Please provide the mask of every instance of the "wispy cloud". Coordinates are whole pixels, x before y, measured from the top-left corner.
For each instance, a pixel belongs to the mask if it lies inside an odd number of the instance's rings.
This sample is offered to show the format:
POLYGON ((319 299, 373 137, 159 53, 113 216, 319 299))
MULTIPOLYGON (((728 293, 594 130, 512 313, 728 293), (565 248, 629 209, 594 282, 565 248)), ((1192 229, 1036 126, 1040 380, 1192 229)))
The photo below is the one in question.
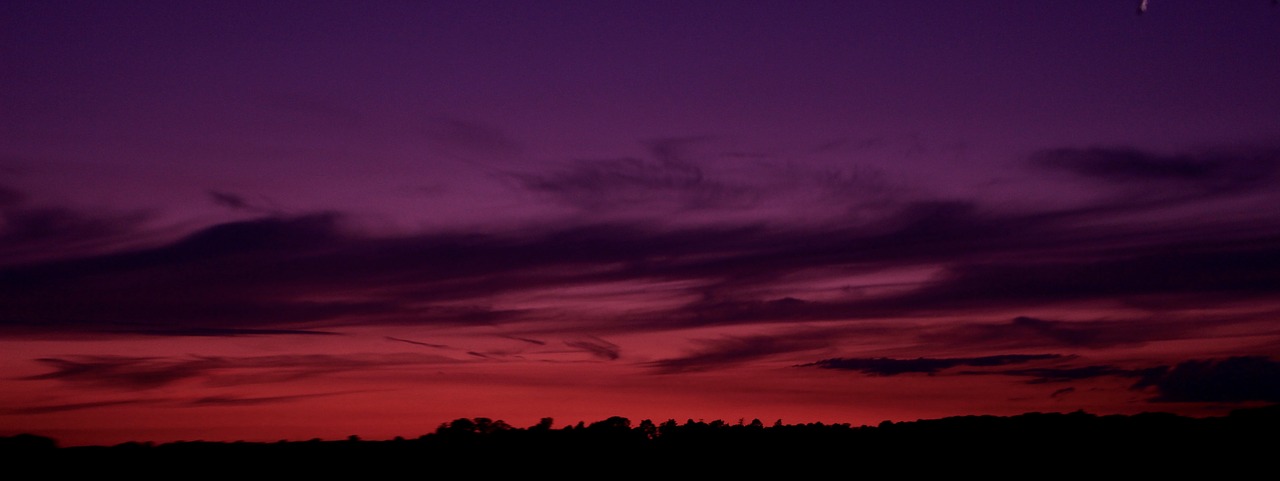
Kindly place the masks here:
POLYGON ((934 374, 949 369, 962 366, 977 367, 992 367, 1061 359, 1065 357, 1057 354, 1005 354, 1000 355, 965 358, 918 358, 914 359, 874 358, 832 358, 801 365, 797 367, 815 367, 826 369, 857 371, 866 374, 882 376, 891 376, 912 373, 934 374))
POLYGON ((733 366, 782 354, 810 351, 829 346, 827 340, 819 336, 789 336, 757 335, 755 336, 729 336, 713 339, 696 339, 692 341, 699 347, 684 356, 657 360, 645 364, 661 374, 712 370, 733 366))
POLYGON ((1158 321, 1063 321, 1042 319, 1026 316, 1019 316, 1006 323, 967 323, 950 326, 922 334, 919 338, 926 342, 947 343, 953 345, 996 346, 1061 346, 1100 349, 1124 345, 1139 345, 1154 340, 1177 338, 1190 333, 1192 329, 1189 323, 1172 320, 1160 322, 1161 330, 1150 329, 1150 324, 1158 321))
POLYGON ((385 339, 398 342, 406 343, 419 346, 434 348, 448 348, 448 345, 429 343, 405 339, 398 338, 389 336, 385 336, 385 339))
POLYGON ((569 347, 587 352, 597 358, 610 361, 619 359, 621 348, 617 345, 599 338, 593 337, 591 338, 564 342, 569 347))
POLYGON ((741 152, 716 150, 714 139, 706 137, 656 139, 645 143, 648 156, 574 160, 549 170, 511 172, 509 176, 519 187, 597 217, 607 217, 617 214, 638 218, 668 217, 674 213, 710 222, 721 221, 753 212, 775 217, 774 222, 787 222, 799 218, 839 219, 848 215, 868 216, 891 209, 902 193, 888 187, 880 171, 865 165, 814 166, 747 156, 751 161, 743 161, 741 152), (726 158, 738 159, 726 165, 726 158))
POLYGON ((547 345, 547 342, 535 339, 513 336, 501 336, 505 338, 519 341, 536 345, 543 346, 547 345))
MULTIPOLYGON (((1280 402, 1280 363, 1266 356, 1237 356, 1213 359, 1190 359, 1171 365, 1152 365, 1129 367, 1110 365, 1069 365, 1076 357, 1054 354, 1025 355, 1009 354, 968 358, 925 358, 907 359, 881 358, 832 358, 797 366, 852 371, 879 376, 892 376, 912 373, 975 376, 1009 376, 1027 378, 1026 384, 1050 384, 1071 383, 1101 379, 1133 379, 1130 390, 1154 393, 1153 402, 1194 402, 1209 403, 1280 402), (1026 364, 1040 364, 1050 362, 1049 366, 1009 368, 1004 367, 1026 364), (977 370, 954 370, 961 367, 997 368, 977 370)), ((1058 397, 1075 391, 1075 387, 1065 387, 1052 392, 1051 397, 1058 397)))
POLYGON ((224 366, 218 359, 198 359, 175 361, 157 358, 115 357, 98 356, 72 359, 52 358, 44 358, 35 360, 54 370, 50 372, 25 378, 29 380, 56 380, 96 387, 135 390, 152 389, 202 375, 206 372, 224 366))
POLYGON ((150 400, 111 400, 109 401, 97 401, 73 403, 38 405, 34 405, 17 408, 8 409, 3 412, 18 415, 33 415, 85 410, 127 405, 142 404, 155 402, 150 400))
POLYGON ((263 203, 270 204, 270 201, 259 202, 250 200, 244 196, 234 193, 212 190, 207 193, 214 204, 233 210, 256 214, 282 214, 281 210, 263 203))
POLYGON ((356 393, 359 391, 343 391, 339 392, 316 393, 292 395, 247 397, 243 396, 208 396, 196 398, 185 403, 193 406, 248 406, 291 402, 308 399, 337 396, 356 393))
MULTIPOLYGON (((1014 369, 999 371, 998 374, 1014 376, 1023 376, 1033 378, 1026 382, 1032 384, 1055 383, 1110 377, 1138 377, 1143 375, 1148 371, 1141 369, 1125 369, 1108 365, 1090 365, 1078 367, 1053 367, 1022 369, 1014 369)), ((990 373, 975 373, 979 374, 992 374, 990 373)))
POLYGON ((116 331, 112 333, 123 333, 156 336, 218 337, 272 336, 337 336, 342 334, 334 332, 315 330, 281 329, 254 329, 232 328, 189 328, 185 329, 128 331, 126 330, 116 331))
POLYGON ((1076 391, 1075 387, 1068 387, 1066 388, 1059 389, 1050 394, 1050 398, 1062 398, 1076 391))
POLYGON ((35 205, 28 202, 26 194, 0 185, 0 266, 58 260, 65 257, 95 255, 128 246, 148 237, 142 228, 151 217, 143 213, 88 212, 67 207, 35 205))
POLYGON ((743 207, 753 204, 760 199, 757 194, 745 187, 708 179, 700 168, 687 164, 629 158, 607 160, 579 161, 560 171, 548 174, 514 174, 514 178, 526 189, 545 194, 574 207, 592 211, 642 206, 649 209, 658 206, 680 209, 743 207))
POLYGON ((1167 155, 1130 148, 1066 148, 1041 151, 1030 157, 1033 165, 1051 170, 1068 173, 1079 178, 1102 183, 1141 198, 1159 201, 1160 204, 1138 204, 1137 207, 1148 208, 1160 206, 1168 207, 1169 203, 1195 201, 1213 197, 1224 197, 1253 192, 1272 184, 1280 170, 1280 149, 1262 148, 1225 148, 1167 155))
POLYGON ((1132 148, 1061 148, 1038 152, 1031 157, 1033 162, 1048 168, 1058 169, 1088 178, 1131 185, 1147 181, 1191 183, 1211 187, 1237 187, 1258 185, 1280 170, 1280 150, 1260 149, 1243 150, 1239 149, 1210 151, 1185 154, 1163 155, 1132 148))
POLYGON ((27 377, 26 380, 56 380, 75 385, 102 389, 139 391, 158 388, 189 380, 199 379, 210 385, 234 385, 285 381, 353 370, 370 370, 406 366, 444 364, 462 362, 446 357, 404 353, 390 354, 312 355, 288 355, 245 357, 195 356, 176 358, 162 357, 83 356, 64 358, 43 358, 35 360, 53 370, 47 373, 27 377))

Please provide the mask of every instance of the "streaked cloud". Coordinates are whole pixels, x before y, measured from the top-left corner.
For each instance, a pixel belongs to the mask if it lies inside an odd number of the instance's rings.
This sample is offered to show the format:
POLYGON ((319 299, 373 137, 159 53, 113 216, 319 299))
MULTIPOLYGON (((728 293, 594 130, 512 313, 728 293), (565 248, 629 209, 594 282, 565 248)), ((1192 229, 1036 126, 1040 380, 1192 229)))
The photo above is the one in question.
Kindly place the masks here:
POLYGON ((832 358, 801 365, 798 367, 816 367, 826 369, 858 371, 865 374, 881 376, 891 376, 914 373, 923 374, 935 374, 952 368, 964 366, 971 367, 992 367, 1062 359, 1064 356, 1057 354, 1005 354, 1000 355, 965 358, 918 358, 914 359, 874 358, 832 358))
POLYGON ((205 356, 171 357, 79 356, 59 358, 43 358, 35 360, 52 370, 46 373, 27 377, 26 380, 55 380, 74 385, 101 389, 141 391, 163 387, 189 380, 200 380, 209 385, 235 385, 289 381, 320 375, 356 370, 364 371, 403 366, 448 364, 462 362, 448 357, 406 353, 345 355, 308 354, 247 357, 205 356))

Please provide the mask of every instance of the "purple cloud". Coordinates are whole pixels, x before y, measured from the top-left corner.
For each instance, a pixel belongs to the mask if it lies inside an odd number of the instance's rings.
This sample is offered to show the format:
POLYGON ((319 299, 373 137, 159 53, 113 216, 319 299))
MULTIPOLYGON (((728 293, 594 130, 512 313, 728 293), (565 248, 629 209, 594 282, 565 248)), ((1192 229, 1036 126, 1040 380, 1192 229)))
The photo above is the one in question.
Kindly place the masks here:
POLYGON ((404 353, 391 354, 339 355, 288 355, 245 357, 193 356, 182 358, 156 357, 86 356, 63 358, 43 358, 35 360, 53 370, 49 372, 24 378, 28 380, 55 380, 79 386, 118 390, 148 390, 175 384, 185 380, 200 379, 211 385, 232 385, 288 381, 326 374, 355 370, 371 370, 391 367, 462 362, 446 357, 404 353))
POLYGON ((1237 356, 1221 359, 1189 360, 1170 367, 1164 367, 1148 370, 1133 388, 1155 388, 1158 394, 1153 400, 1157 402, 1244 402, 1249 401, 1280 402, 1280 362, 1262 356, 1237 356))
POLYGON ((710 370, 732 366, 781 354, 809 351, 826 347, 829 341, 817 335, 781 336, 760 335, 743 337, 727 336, 715 339, 705 339, 693 340, 700 348, 683 356, 648 362, 647 366, 662 374, 710 370))
POLYGON ((914 359, 874 358, 833 358, 800 365, 797 367, 816 367, 826 369, 858 371, 867 374, 881 376, 891 376, 912 373, 935 374, 945 370, 961 366, 980 367, 991 367, 1061 359, 1065 357, 1057 354, 1039 354, 1035 355, 1015 354, 1000 355, 965 358, 918 358, 914 359))
POLYGON ((620 346, 602 339, 594 338, 571 341, 565 341, 566 345, 572 348, 584 351, 595 357, 605 360, 616 360, 620 358, 620 346))

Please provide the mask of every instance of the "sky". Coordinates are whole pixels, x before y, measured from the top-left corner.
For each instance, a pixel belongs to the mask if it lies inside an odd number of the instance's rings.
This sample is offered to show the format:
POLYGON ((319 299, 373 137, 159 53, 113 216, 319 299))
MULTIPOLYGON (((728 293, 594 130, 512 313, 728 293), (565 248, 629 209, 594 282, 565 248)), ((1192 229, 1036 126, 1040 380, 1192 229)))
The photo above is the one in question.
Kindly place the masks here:
POLYGON ((1280 399, 1280 15, 1271 1, 1159 0, 1141 14, 1130 0, 945 2, 435 1, 52 1, 0 2, 0 436, 31 431, 70 445, 148 441, 417 437, 454 418, 488 416, 521 428, 552 416, 557 426, 610 418, 874 424, 958 415, 1085 411, 1106 415, 1158 411, 1204 417, 1280 399))

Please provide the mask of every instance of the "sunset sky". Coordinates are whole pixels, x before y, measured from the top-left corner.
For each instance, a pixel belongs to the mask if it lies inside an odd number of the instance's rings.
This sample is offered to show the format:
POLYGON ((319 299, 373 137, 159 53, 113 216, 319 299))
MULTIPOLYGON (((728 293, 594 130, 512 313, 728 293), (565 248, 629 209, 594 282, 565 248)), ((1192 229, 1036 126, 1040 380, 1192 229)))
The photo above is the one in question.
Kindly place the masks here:
POLYGON ((149 441, 416 437, 458 417, 490 417, 522 428, 552 416, 557 426, 609 418, 874 424, 955 415, 1084 410, 1100 414, 1163 411, 1199 416, 1280 400, 1280 8, 1268 0, 1156 0, 1139 16, 1136 1, 273 1, 19 1, 0 2, 0 436, 31 431, 69 445, 149 441))

